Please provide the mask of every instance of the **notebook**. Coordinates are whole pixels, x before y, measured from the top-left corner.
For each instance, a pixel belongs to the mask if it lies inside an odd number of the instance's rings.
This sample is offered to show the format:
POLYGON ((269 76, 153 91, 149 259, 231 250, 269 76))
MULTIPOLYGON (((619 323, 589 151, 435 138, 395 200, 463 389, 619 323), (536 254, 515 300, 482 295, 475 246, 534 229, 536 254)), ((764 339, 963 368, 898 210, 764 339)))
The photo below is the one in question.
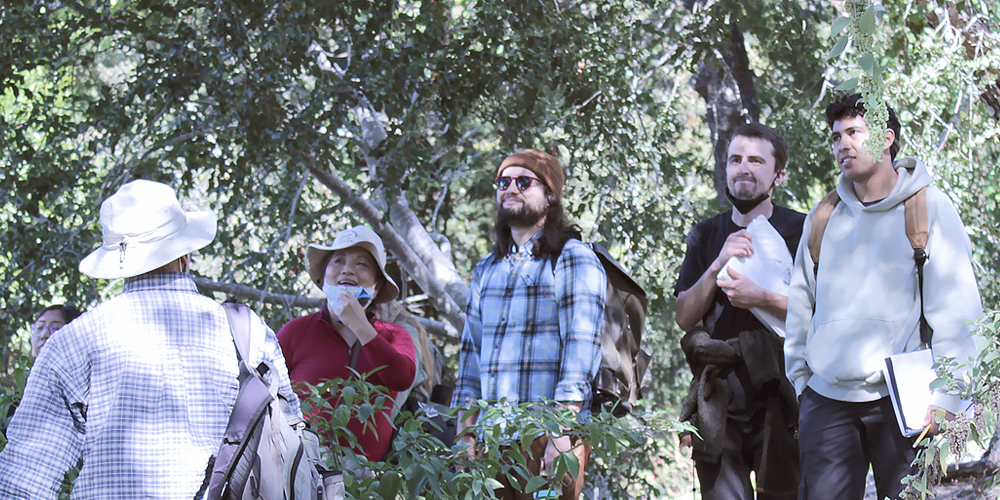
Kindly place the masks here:
MULTIPOLYGON (((932 401, 932 392, 929 386, 937 377, 933 364, 933 357, 930 348, 893 355, 885 359, 885 367, 883 371, 899 427, 903 435, 909 437, 918 435, 923 429, 923 420, 932 401)), ((946 402, 938 401, 939 406, 953 413, 966 412, 968 417, 972 418, 972 403, 955 396, 946 402)))

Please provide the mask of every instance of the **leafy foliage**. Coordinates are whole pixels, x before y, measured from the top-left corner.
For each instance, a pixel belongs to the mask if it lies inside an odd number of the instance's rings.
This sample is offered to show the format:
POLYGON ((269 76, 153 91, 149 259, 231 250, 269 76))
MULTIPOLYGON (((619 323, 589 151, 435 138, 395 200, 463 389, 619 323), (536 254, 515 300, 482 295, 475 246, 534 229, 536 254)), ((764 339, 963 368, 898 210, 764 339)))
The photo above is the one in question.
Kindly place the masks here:
MULTIPOLYGON (((346 430, 348 421, 353 418, 369 423, 372 415, 389 403, 385 390, 356 380, 346 381, 338 379, 310 388, 311 396, 303 400, 303 411, 328 415, 329 419, 313 417, 310 424, 318 431, 329 454, 326 458, 328 466, 345 471, 345 484, 350 498, 424 498, 428 499, 493 498, 500 483, 495 479, 504 474, 512 484, 518 484, 518 478, 524 478, 526 491, 531 492, 551 484, 528 473, 524 451, 537 435, 559 435, 561 428, 572 428, 574 434, 594 446, 587 472, 588 483, 596 482, 602 485, 602 498, 659 498, 670 493, 665 485, 646 471, 666 465, 675 466, 669 438, 687 427, 663 412, 643 408, 627 418, 617 418, 608 413, 595 414, 584 424, 577 422, 571 413, 546 403, 528 403, 514 406, 490 405, 481 400, 473 407, 480 412, 479 424, 471 428, 479 436, 476 459, 470 463, 461 443, 449 448, 427 431, 432 419, 425 407, 412 414, 403 412, 389 455, 381 462, 372 462, 354 451, 358 440, 346 430), (331 397, 344 403, 333 407, 327 401, 331 397)), ((575 456, 567 451, 555 460, 553 478, 578 467, 575 456)), ((457 409, 452 411, 452 418, 462 418, 457 409)))
MULTIPOLYGON (((692 80, 710 60, 723 61, 724 92, 749 83, 756 98, 737 112, 781 129, 791 145, 788 180, 776 191, 777 202, 805 211, 837 181, 819 111, 837 87, 855 77, 896 108, 904 125, 904 153, 924 158, 968 224, 987 308, 995 308, 1000 289, 996 278, 1000 184, 997 116, 982 99, 997 76, 997 10, 987 2, 883 1, 884 12, 863 1, 833 20, 826 2, 773 0, 665 2, 661 0, 373 2, 363 0, 286 2, 181 0, 122 2, 98 0, 86 2, 7 2, 0 6, 0 174, 0 305, 9 319, 0 326, 0 381, 13 386, 26 348, 24 324, 50 302, 71 302, 85 309, 120 291, 120 284, 82 277, 76 263, 100 244, 98 204, 121 184, 136 177, 160 180, 177 187, 190 208, 212 208, 221 217, 218 240, 195 257, 194 271, 204 277, 292 296, 315 293, 303 272, 303 249, 308 242, 328 240, 335 229, 368 220, 349 208, 356 199, 371 201, 385 221, 387 199, 403 194, 423 230, 441 233, 450 241, 454 266, 465 276, 488 249, 494 167, 510 150, 532 146, 559 153, 567 168, 566 205, 589 239, 604 242, 650 293, 647 340, 654 351, 653 380, 646 396, 666 412, 677 405, 689 375, 678 346, 671 292, 690 226, 720 210, 712 151, 711 108, 693 89, 692 80), (350 196, 333 195, 307 167, 310 160, 351 187, 350 196), (740 48, 748 59, 743 74, 722 56, 740 48), (848 33, 871 35, 871 46, 830 37, 848 33), (746 38, 734 48, 736 30, 746 38)), ((274 329, 302 312, 284 303, 252 300, 254 306, 274 329)), ((668 449, 663 440, 646 440, 651 452, 668 449)))

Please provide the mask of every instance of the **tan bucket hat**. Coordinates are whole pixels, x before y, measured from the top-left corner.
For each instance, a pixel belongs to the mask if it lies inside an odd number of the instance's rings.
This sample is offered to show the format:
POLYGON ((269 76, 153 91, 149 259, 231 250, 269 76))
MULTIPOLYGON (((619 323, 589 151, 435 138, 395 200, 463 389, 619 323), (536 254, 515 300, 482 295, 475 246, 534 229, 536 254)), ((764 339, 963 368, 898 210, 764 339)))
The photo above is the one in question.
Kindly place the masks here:
POLYGON ((102 279, 112 279, 134 277, 156 269, 181 257, 204 247, 214 240, 217 229, 217 219, 212 211, 184 212, 173 189, 165 184, 147 180, 136 180, 123 185, 102 203, 100 213, 103 241, 102 246, 89 254, 79 263, 79 269, 89 276, 102 279))
POLYGON ((371 303, 379 303, 391 301, 398 296, 399 288, 385 271, 386 259, 386 253, 381 239, 373 230, 366 226, 359 225, 338 232, 330 246, 314 243, 308 244, 306 252, 306 266, 313 283, 322 288, 325 275, 325 267, 329 254, 334 251, 354 247, 360 247, 368 251, 376 260, 385 283, 371 303))

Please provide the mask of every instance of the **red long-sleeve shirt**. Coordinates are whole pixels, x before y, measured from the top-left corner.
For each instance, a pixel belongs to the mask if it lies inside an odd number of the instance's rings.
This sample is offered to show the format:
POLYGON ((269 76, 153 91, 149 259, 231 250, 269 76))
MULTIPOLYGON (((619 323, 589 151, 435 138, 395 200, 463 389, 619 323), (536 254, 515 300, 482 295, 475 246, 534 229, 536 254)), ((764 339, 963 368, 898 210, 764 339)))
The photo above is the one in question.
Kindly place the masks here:
MULTIPOLYGON (((294 319, 283 326, 277 335, 292 383, 304 382, 315 385, 327 380, 338 378, 347 379, 355 377, 349 370, 351 349, 331 322, 329 312, 325 308, 321 311, 294 319)), ((377 337, 361 348, 355 365, 356 372, 364 374, 384 366, 366 379, 370 383, 387 387, 390 398, 395 398, 398 392, 410 388, 415 376, 415 351, 410 334, 400 326, 371 318, 372 324, 377 333, 377 337)), ((363 422, 353 418, 348 424, 348 429, 357 438, 360 450, 369 460, 380 461, 388 451, 393 430, 389 418, 391 404, 375 417, 376 432, 366 428, 363 422)), ((296 390, 302 398, 309 394, 302 388, 297 386, 296 390)), ((333 408, 340 402, 331 396, 328 400, 333 408)))

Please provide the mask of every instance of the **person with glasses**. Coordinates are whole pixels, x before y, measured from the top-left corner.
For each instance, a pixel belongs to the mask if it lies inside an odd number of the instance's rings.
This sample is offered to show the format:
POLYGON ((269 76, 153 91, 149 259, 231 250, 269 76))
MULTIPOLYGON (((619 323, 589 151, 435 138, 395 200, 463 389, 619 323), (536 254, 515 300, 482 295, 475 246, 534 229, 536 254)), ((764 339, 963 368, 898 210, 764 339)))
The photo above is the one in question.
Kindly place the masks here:
POLYGON ((73 320, 81 314, 79 310, 72 306, 61 304, 47 306, 37 315, 36 319, 31 328, 31 336, 30 340, 33 358, 38 358, 41 349, 52 335, 52 334, 73 320))
POLYGON ((799 478, 798 449, 794 436, 797 408, 793 390, 784 373, 782 339, 757 318, 751 309, 762 310, 783 322, 787 311, 787 297, 768 290, 731 268, 722 280, 719 273, 732 257, 750 258, 758 244, 748 230, 750 223, 760 216, 779 234, 788 252, 788 269, 769 264, 776 274, 788 274, 802 231, 804 214, 773 204, 771 197, 775 186, 785 180, 788 149, 785 139, 774 129, 754 122, 736 129, 727 146, 726 193, 733 208, 697 224, 687 237, 687 250, 675 285, 677 325, 686 332, 681 344, 695 378, 680 415, 699 429, 698 435, 684 434, 680 445, 692 447, 703 499, 746 500, 755 498, 792 499, 797 495, 799 478), (751 482, 751 471, 756 472, 756 483, 751 482))
MULTIPOLYGON (((525 149, 508 156, 499 166, 495 178, 497 210, 493 249, 474 269, 452 406, 468 408, 478 400, 512 405, 549 400, 580 414, 588 413, 592 397, 592 382, 601 363, 601 334, 608 281, 601 263, 590 247, 580 241, 580 228, 567 222, 561 199, 565 179, 560 160, 538 149, 525 149)), ((583 475, 590 452, 590 446, 569 436, 564 428, 563 434, 551 437, 539 435, 527 451, 528 465, 536 475, 551 471, 554 459, 562 452, 572 452, 580 462, 578 471, 562 479, 563 499, 577 499, 583 487, 583 475)), ((475 457, 478 435, 469 428, 480 418, 476 413, 459 423, 457 434, 471 457, 475 457)), ((503 473, 497 478, 504 486, 498 497, 511 499, 530 498, 513 487, 503 473)), ((480 422, 486 426, 496 422, 480 422)))

